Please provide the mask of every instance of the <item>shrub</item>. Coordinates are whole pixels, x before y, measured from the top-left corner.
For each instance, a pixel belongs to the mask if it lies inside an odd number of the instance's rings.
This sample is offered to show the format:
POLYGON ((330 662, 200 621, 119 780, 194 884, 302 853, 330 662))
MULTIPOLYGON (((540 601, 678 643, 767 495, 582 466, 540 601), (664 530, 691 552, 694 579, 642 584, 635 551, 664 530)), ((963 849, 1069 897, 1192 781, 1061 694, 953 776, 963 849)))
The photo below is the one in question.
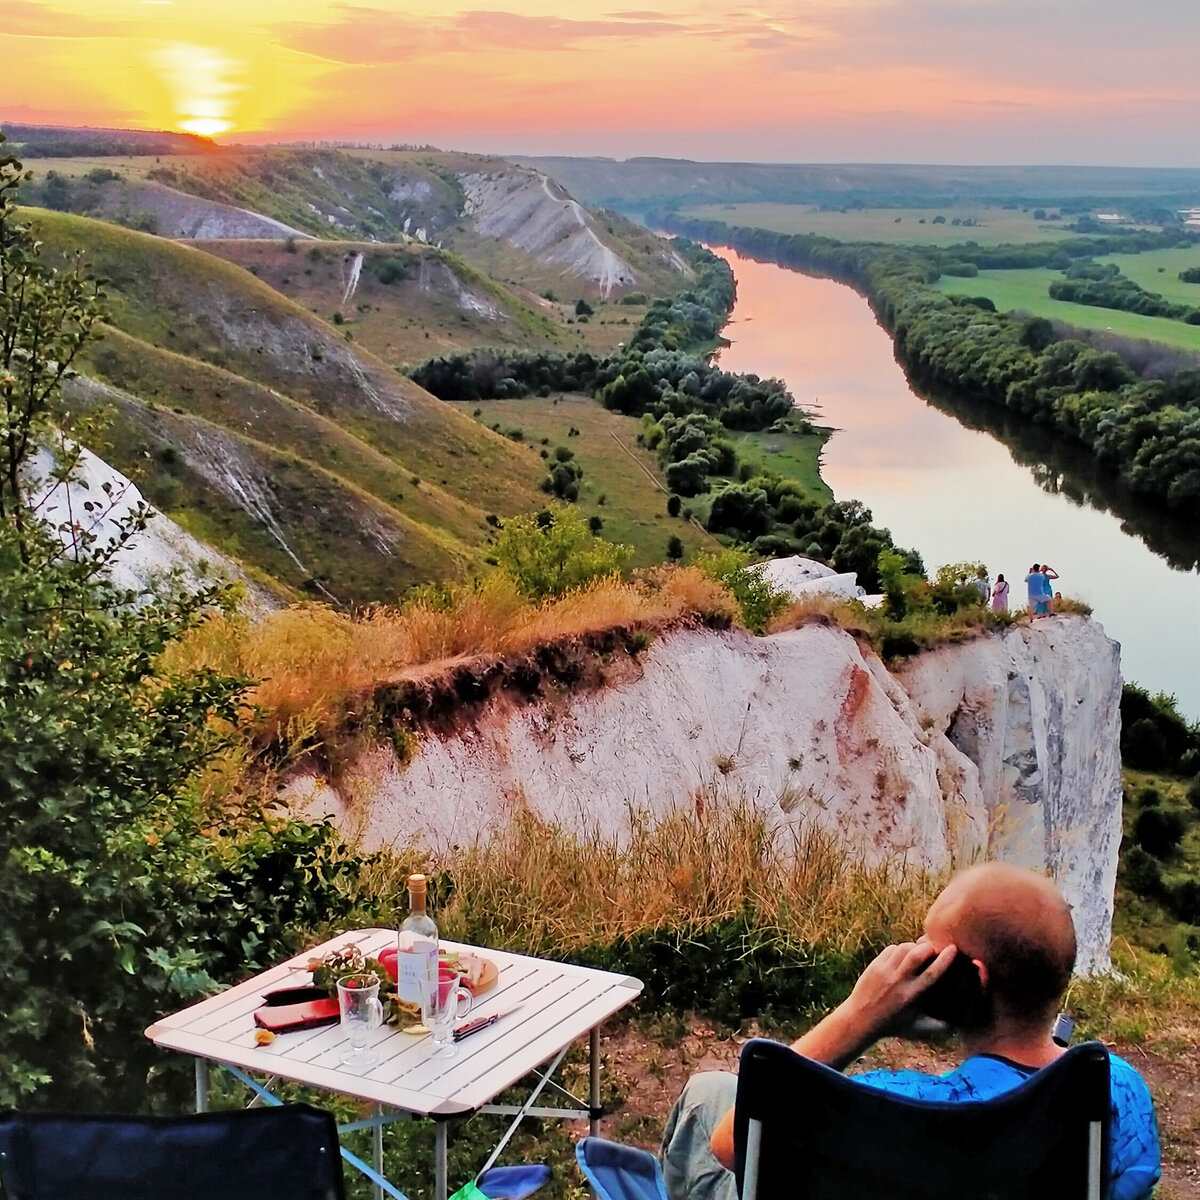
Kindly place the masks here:
POLYGON ((749 562, 748 557, 735 549, 728 549, 717 553, 707 553, 698 556, 694 564, 708 576, 721 583, 731 592, 738 604, 742 622, 749 630, 760 635, 765 632, 768 624, 788 606, 790 596, 776 589, 749 562))
POLYGON ((670 517, 679 517, 682 506, 682 498, 677 494, 673 493, 668 497, 667 506, 667 512, 670 517))
POLYGON ((632 547, 607 542, 595 537, 578 514, 567 508, 557 507, 505 520, 495 543, 494 552, 500 568, 514 583, 523 596, 536 600, 558 596, 620 571, 632 553, 632 547))
POLYGON ((678 561, 682 559, 684 555, 684 545, 681 539, 676 535, 672 535, 668 540, 666 551, 667 558, 673 561, 678 561))
POLYGON ((1166 859, 1175 853, 1186 826, 1186 819, 1182 811, 1156 806, 1141 808, 1133 822, 1133 837, 1137 844, 1148 853, 1159 859, 1166 859))

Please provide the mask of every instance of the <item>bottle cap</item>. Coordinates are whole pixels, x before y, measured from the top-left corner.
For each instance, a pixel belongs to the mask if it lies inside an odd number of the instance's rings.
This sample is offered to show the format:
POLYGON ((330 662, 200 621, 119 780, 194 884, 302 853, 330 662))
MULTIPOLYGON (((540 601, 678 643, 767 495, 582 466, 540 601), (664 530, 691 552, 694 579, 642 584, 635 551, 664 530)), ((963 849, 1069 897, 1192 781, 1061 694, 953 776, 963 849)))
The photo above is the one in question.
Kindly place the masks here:
POLYGON ((410 891, 419 892, 424 892, 426 889, 426 875, 417 873, 411 874, 408 878, 408 887, 410 891))

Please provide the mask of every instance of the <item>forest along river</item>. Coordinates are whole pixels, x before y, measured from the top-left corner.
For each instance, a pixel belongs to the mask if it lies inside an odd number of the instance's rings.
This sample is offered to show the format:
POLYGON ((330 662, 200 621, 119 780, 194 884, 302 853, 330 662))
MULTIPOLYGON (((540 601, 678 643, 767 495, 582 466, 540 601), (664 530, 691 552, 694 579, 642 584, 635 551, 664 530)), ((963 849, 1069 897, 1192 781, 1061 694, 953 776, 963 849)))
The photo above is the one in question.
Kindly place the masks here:
POLYGON ((1110 636, 1121 642, 1124 677, 1153 691, 1173 692, 1187 717, 1200 719, 1200 574, 1193 568, 1200 555, 1200 531, 1142 509, 1134 522, 1183 569, 1172 566, 1135 534, 1124 531, 1121 518, 1067 495, 1087 496, 1089 482, 1072 487, 1068 469, 1052 444, 1009 448, 988 433, 966 426, 914 394, 894 356, 891 340, 861 296, 842 284, 754 261, 720 247, 737 276, 737 301, 724 335, 733 343, 719 353, 726 369, 783 379, 801 406, 814 408, 816 422, 837 429, 823 451, 822 475, 839 500, 859 499, 871 509, 875 523, 889 528, 898 544, 919 550, 930 573, 946 562, 983 561, 993 578, 1001 571, 1011 583, 1012 606, 1023 609, 1027 593, 1023 581, 1030 564, 1048 562, 1059 574, 1058 589, 1091 605, 1110 636), (1038 479, 1062 491, 1045 491, 1038 479))

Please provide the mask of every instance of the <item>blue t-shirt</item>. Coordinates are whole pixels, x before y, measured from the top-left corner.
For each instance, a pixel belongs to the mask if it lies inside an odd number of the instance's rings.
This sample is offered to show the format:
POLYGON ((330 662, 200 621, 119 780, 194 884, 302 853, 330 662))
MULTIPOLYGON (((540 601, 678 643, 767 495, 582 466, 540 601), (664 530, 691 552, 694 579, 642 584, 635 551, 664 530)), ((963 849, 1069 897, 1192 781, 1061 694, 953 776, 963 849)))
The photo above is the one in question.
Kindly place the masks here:
MULTIPOLYGON (((1110 1132, 1110 1181, 1107 1200, 1146 1200, 1162 1173, 1156 1120, 1150 1093, 1137 1071, 1117 1055, 1110 1055, 1112 1114, 1110 1132)), ((852 1076, 857 1082, 921 1101, 959 1102, 987 1100, 1019 1085, 1030 1074, 1002 1059, 982 1054, 968 1059, 955 1069, 937 1077, 914 1071, 874 1071, 852 1076)))

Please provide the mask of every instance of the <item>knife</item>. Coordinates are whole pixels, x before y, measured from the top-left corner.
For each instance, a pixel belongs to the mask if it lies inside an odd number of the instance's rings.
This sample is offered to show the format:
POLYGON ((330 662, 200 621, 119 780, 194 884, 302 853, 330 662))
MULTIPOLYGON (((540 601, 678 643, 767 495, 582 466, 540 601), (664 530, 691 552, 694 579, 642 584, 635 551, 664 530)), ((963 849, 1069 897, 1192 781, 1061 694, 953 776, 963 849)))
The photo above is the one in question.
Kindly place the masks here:
POLYGON ((509 1016, 523 1006, 517 1005, 510 1009, 471 1020, 455 1028, 453 1032, 453 1041, 458 1042, 481 1030, 489 1027, 503 1017, 509 1016))

